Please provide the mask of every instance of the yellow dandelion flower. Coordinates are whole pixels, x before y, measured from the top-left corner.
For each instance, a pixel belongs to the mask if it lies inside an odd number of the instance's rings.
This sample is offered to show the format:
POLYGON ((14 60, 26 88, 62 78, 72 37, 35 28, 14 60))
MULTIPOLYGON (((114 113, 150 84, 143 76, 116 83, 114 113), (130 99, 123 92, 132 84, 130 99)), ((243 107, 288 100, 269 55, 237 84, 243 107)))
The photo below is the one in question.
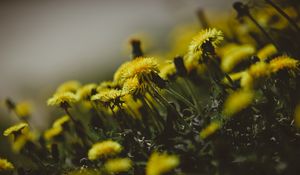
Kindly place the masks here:
POLYGON ((111 155, 115 155, 121 152, 123 148, 122 147, 119 143, 111 140, 108 140, 104 141, 96 143, 89 149, 88 154, 88 159, 91 160, 95 160, 100 158, 104 158, 109 156, 111 155))
POLYGON ((279 56, 270 61, 270 65, 272 70, 273 73, 274 71, 274 73, 279 71, 280 70, 286 69, 291 70, 299 70, 299 61, 295 59, 291 58, 288 56, 282 55, 284 56, 279 56))
POLYGON ((30 103, 26 101, 18 103, 15 107, 15 111, 18 117, 25 118, 29 117, 31 114, 32 107, 30 103))
POLYGON ((221 63, 221 67, 224 72, 229 72, 238 64, 244 60, 249 58, 249 57, 255 53, 255 48, 251 45, 242 45, 233 50, 222 58, 221 63))
POLYGON ((132 165, 132 161, 128 158, 116 158, 114 159, 110 159, 106 162, 105 162, 104 166, 107 172, 111 173, 112 174, 118 173, 121 172, 126 172, 131 169, 132 165))
POLYGON ((14 168, 13 164, 6 159, 0 158, 0 171, 5 171, 14 169, 14 168))
POLYGON ((147 88, 147 84, 142 82, 140 83, 137 77, 138 76, 136 76, 132 78, 128 78, 124 83, 122 89, 122 94, 126 95, 127 94, 131 94, 144 93, 144 92, 147 88))
POLYGON ((112 104, 110 103, 114 104, 119 103, 121 102, 119 101, 122 96, 123 96, 122 91, 123 90, 113 89, 108 89, 106 90, 105 90, 92 96, 91 99, 93 101, 99 101, 104 103, 105 104, 112 104))
POLYGON ((93 83, 89 83, 91 84, 87 84, 83 86, 79 89, 78 89, 77 93, 79 100, 89 100, 89 99, 91 96, 92 94, 93 96, 92 91, 95 90, 96 90, 97 86, 97 84, 93 83))
POLYGON ((215 132, 221 128, 221 124, 220 121, 214 121, 210 123, 207 127, 202 130, 201 130, 200 134, 200 138, 203 139, 204 139, 215 133, 215 132))
POLYGON ((246 108, 252 103, 254 96, 254 92, 249 90, 241 90, 234 92, 231 94, 229 96, 226 100, 224 104, 223 110, 223 114, 227 117, 230 117, 241 111, 246 108))
POLYGON ((125 71, 131 63, 129 62, 131 61, 126 61, 128 62, 123 63, 116 71, 114 74, 113 80, 115 81, 113 82, 118 82, 123 79, 122 78, 122 77, 125 71))
POLYGON ((71 80, 66 82, 65 82, 58 87, 56 91, 58 93, 68 92, 72 92, 74 93, 81 87, 81 83, 75 80, 71 80))
POLYGON ((151 76, 152 73, 158 74, 159 70, 158 67, 158 63, 156 59, 151 57, 138 57, 130 62, 127 67, 123 72, 121 76, 122 76, 121 82, 124 82, 126 79, 135 77, 136 76, 140 79, 144 80, 145 77, 150 76, 151 76))
POLYGON ((175 75, 176 71, 176 68, 173 62, 168 62, 170 63, 166 63, 161 66, 160 67, 160 74, 159 72, 160 77, 164 78, 162 79, 167 79, 172 76, 175 75))
POLYGON ((276 48, 273 44, 267 44, 267 45, 260 49, 257 54, 258 58, 262 61, 266 60, 266 59, 275 54, 278 52, 276 48))
POLYGON ((53 127, 60 127, 64 125, 66 123, 70 121, 70 117, 67 115, 65 115, 55 120, 52 126, 53 127))
POLYGON ((260 78, 269 76, 271 72, 269 65, 269 64, 266 63, 261 61, 262 62, 258 62, 250 66, 249 70, 248 71, 251 76, 255 78, 260 78))
POLYGON ((165 153, 161 153, 155 152, 151 154, 151 155, 146 166, 146 175, 160 175, 164 173, 168 172, 175 168, 179 165, 179 158, 175 155, 169 155, 165 153))
POLYGON ((47 102, 48 105, 51 106, 69 107, 69 105, 77 102, 78 100, 78 96, 75 94, 71 92, 65 92, 63 93, 57 93, 52 96, 54 97, 49 98, 47 102))
POLYGON ((100 92, 104 90, 117 88, 118 87, 118 83, 117 85, 116 81, 104 81, 102 82, 98 85, 98 86, 96 90, 98 91, 96 92, 100 92))
POLYGON ((300 128, 300 105, 299 103, 296 107, 294 114, 295 127, 296 126, 298 128, 300 128))
POLYGON ((49 129, 45 131, 43 137, 44 135, 45 140, 50 140, 57 136, 58 136, 63 132, 63 128, 59 126, 57 127, 52 127, 49 129))
POLYGON ((3 134, 4 136, 8 136, 13 134, 14 135, 18 133, 22 133, 23 132, 27 129, 28 129, 29 125, 26 123, 22 122, 22 123, 17 124, 10 127, 5 130, 3 134))
POLYGON ((213 47, 216 48, 221 42, 224 39, 223 32, 214 28, 211 28, 200 31, 196 36, 193 37, 193 38, 188 49, 189 50, 188 53, 193 55, 199 52, 200 56, 203 52, 203 45, 209 42, 210 42, 213 47))
POLYGON ((27 143, 31 141, 32 143, 37 137, 38 136, 34 133, 30 132, 27 132, 23 134, 16 138, 12 145, 12 149, 14 153, 19 153, 21 150, 26 144, 27 143))

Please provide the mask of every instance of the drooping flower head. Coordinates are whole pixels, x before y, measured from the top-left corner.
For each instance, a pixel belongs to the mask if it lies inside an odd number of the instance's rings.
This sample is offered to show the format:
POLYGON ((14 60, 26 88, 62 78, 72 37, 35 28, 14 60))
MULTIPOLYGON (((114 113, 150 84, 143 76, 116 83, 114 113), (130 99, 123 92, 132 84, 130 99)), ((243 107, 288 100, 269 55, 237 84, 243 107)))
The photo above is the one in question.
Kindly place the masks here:
POLYGON ((78 100, 78 96, 75 94, 71 92, 65 92, 61 93, 57 93, 53 95, 54 96, 48 99, 47 104, 50 106, 57 106, 65 108, 70 107, 70 105, 76 103, 78 100))
POLYGON ((169 155, 165 153, 161 153, 155 152, 153 153, 152 153, 147 163, 146 170, 146 175, 160 175, 164 173, 168 172, 175 168, 179 165, 179 158, 175 155, 169 155))
POLYGON ((105 141, 99 142, 94 144, 89 150, 88 152, 88 156, 89 160, 95 160, 100 158, 104 158, 110 156, 115 155, 121 152, 123 148, 122 147, 119 143, 111 140, 107 140, 105 141))

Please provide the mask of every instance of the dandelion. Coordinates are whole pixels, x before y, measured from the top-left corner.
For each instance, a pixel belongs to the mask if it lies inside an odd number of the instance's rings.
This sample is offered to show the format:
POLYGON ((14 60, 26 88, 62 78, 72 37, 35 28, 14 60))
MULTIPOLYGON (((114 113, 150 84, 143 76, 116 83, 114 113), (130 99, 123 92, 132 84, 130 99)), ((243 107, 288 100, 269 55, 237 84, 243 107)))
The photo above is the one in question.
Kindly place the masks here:
POLYGON ((296 126, 298 128, 300 128, 300 105, 299 103, 296 107, 294 114, 295 127, 296 126))
POLYGON ((88 159, 91 160, 95 160, 100 158, 104 158, 110 156, 115 155, 121 152, 123 148, 122 147, 119 143, 111 140, 107 140, 105 141, 104 141, 96 143, 89 149, 88 154, 88 159))
POLYGON ((55 120, 52 126, 55 127, 61 127, 66 123, 70 121, 70 117, 67 115, 65 115, 55 120))
POLYGON ((221 67, 224 72, 228 72, 232 71, 233 68, 237 65, 244 60, 249 58, 249 57, 255 53, 255 48, 251 45, 242 45, 240 46, 229 53, 223 57, 221 63, 221 67))
POLYGON ((263 48, 258 51, 257 55, 260 60, 263 61, 272 56, 273 55, 274 55, 278 52, 276 48, 273 44, 267 44, 267 45, 263 47, 263 48))
POLYGON ((252 102, 254 97, 254 93, 252 91, 248 90, 240 90, 235 92, 234 92, 231 94, 229 96, 226 100, 224 104, 223 110, 223 114, 227 117, 230 117, 241 111, 249 106, 252 102))
POLYGON ((178 166, 180 161, 179 162, 179 158, 175 155, 169 155, 165 153, 161 153, 155 152, 153 153, 152 153, 147 163, 146 168, 146 175, 159 175, 170 171, 178 166))
POLYGON ((15 111, 17 116, 23 119, 28 118, 31 114, 32 107, 30 103, 25 101, 23 102, 18 103, 15 107, 15 111))
POLYGON ((258 78, 265 77, 269 76, 271 72, 270 69, 269 64, 266 63, 261 61, 262 62, 258 62, 250 66, 249 70, 248 71, 251 76, 255 78, 258 78))
POLYGON ((188 54, 191 55, 202 55, 203 51, 204 53, 203 47, 206 43, 210 43, 213 47, 213 48, 217 48, 217 47, 221 42, 224 39, 223 32, 214 28, 210 28, 201 31, 194 37, 193 38, 191 42, 188 50, 188 54))
POLYGON ((118 87, 118 84, 116 82, 118 81, 104 81, 102 82, 98 85, 96 89, 98 91, 96 92, 100 92, 108 89, 113 89, 118 87))
POLYGON ((284 69, 291 70, 299 70, 299 61, 288 56, 282 55, 284 56, 279 56, 275 58, 270 61, 270 66, 273 73, 274 71, 274 73, 284 69))
POLYGON ((94 83, 91 83, 83 86, 79 89, 78 89, 77 93, 79 100, 89 100, 90 98, 93 94, 92 95, 93 91, 95 91, 97 87, 98 86, 94 83))
POLYGON ((53 95, 54 96, 49 99, 48 98, 47 104, 50 106, 57 106, 61 107, 66 108, 70 107, 70 105, 77 102, 78 100, 78 96, 71 92, 64 92, 62 93, 57 93, 53 95))
POLYGON ((52 127, 49 129, 45 131, 43 137, 44 135, 45 140, 50 140, 57 136, 58 136, 63 133, 63 128, 59 126, 57 127, 52 127))
POLYGON ((12 145, 12 149, 14 153, 19 153, 24 146, 29 142, 33 142, 37 137, 35 133, 30 132, 26 132, 19 136, 15 139, 12 145))
POLYGON ((110 159, 106 162, 105 162, 104 166, 107 172, 111 173, 112 174, 123 172, 126 172, 131 169, 132 165, 132 161, 128 158, 117 158, 113 159, 110 159))
POLYGON ((81 87, 81 83, 75 80, 72 80, 65 82, 58 87, 56 91, 56 93, 60 93, 69 92, 76 93, 77 90, 81 87))
POLYGON ((131 63, 132 62, 129 61, 125 62, 115 71, 113 79, 115 83, 116 82, 118 83, 123 79, 123 75, 126 70, 131 63))
POLYGON ((218 130, 221 128, 221 124, 220 121, 214 121, 210 123, 207 127, 202 130, 201 129, 200 136, 201 139, 205 139, 216 132, 218 130))
POLYGON ((147 84, 142 82, 140 83, 136 75, 135 77, 127 79, 124 83, 122 89, 122 94, 136 94, 145 92, 145 91, 147 88, 147 84))
POLYGON ((0 171, 5 171, 14 169, 14 168, 13 164, 6 159, 0 158, 0 171))
POLYGON ((5 130, 3 134, 4 136, 8 136, 14 134, 12 135, 17 135, 26 131, 28 128, 29 127, 27 123, 22 122, 22 123, 17 124, 12 126, 5 130))
POLYGON ((131 61, 127 68, 123 70, 121 82, 123 82, 128 79, 137 76, 138 79, 142 81, 147 81, 147 78, 151 78, 152 76, 152 74, 158 74, 159 70, 158 67, 158 63, 156 59, 151 57, 139 57, 131 61))
POLYGON ((104 105, 109 106, 117 104, 119 104, 121 103, 120 98, 123 96, 122 91, 123 90, 113 89, 107 89, 103 91, 92 96, 91 99, 93 101, 98 101, 103 103, 104 105))

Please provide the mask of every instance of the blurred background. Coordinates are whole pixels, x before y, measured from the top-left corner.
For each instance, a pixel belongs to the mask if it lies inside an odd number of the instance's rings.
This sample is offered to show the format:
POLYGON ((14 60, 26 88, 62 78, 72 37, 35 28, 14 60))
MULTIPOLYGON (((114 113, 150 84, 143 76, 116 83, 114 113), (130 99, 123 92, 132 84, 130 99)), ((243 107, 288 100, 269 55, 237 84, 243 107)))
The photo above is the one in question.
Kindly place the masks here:
POLYGON ((10 97, 16 101, 29 100, 33 102, 34 108, 33 122, 38 128, 42 128, 46 125, 45 118, 48 114, 44 112, 47 108, 46 103, 47 98, 51 96, 59 84, 67 80, 78 80, 83 83, 96 82, 111 78, 115 69, 124 61, 129 59, 130 52, 127 45, 130 36, 141 36, 142 41, 146 40, 142 46, 147 45, 146 53, 164 48, 169 44, 170 33, 177 25, 198 23, 196 12, 198 8, 204 8, 208 19, 219 17, 226 13, 231 12, 232 0, 121 0, 99 0, 90 1, 84 0, 38 1, 0 1, 0 20, 1 24, 0 33, 0 91, 1 107, 0 115, 1 121, 9 119, 7 110, 3 108, 3 99, 10 97))

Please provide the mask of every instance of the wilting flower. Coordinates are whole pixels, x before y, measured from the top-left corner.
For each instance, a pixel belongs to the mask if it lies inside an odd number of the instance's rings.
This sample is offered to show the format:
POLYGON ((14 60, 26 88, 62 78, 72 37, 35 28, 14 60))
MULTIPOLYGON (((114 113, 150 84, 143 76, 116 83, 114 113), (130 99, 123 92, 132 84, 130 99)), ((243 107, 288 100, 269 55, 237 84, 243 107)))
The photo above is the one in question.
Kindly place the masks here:
POLYGON ((26 118, 30 116, 31 115, 31 111, 32 107, 30 103, 25 101, 23 102, 19 102, 21 103, 16 104, 15 109, 15 111, 18 117, 22 118, 26 118))
POLYGON ((104 141, 96 143, 89 149, 88 154, 88 158, 91 160, 95 160, 100 158, 104 158, 113 155, 115 155, 121 152, 123 148, 122 147, 119 143, 111 140, 107 140, 105 141, 104 141))
POLYGON ((273 44, 269 44, 265 46, 259 50, 257 54, 258 58, 262 61, 266 60, 266 59, 275 54, 278 52, 276 48, 273 44))
POLYGON ((125 172, 129 170, 132 166, 132 161, 128 158, 116 158, 114 159, 110 159, 106 161, 108 162, 105 162, 104 166, 107 172, 111 173, 112 174, 121 172, 125 172))
POLYGON ((200 138, 203 139, 204 139, 215 133, 215 132, 221 128, 221 122, 219 121, 214 121, 212 122, 206 127, 202 130, 201 130, 200 134, 200 138))
POLYGON ((77 102, 78 100, 78 96, 75 94, 71 92, 64 92, 62 93, 57 93, 53 95, 54 96, 49 99, 48 98, 47 104, 50 106, 69 107, 70 107, 70 105, 77 102))
POLYGON ((241 45, 234 49, 229 53, 223 57, 222 58, 221 67, 224 72, 228 72, 232 71, 233 68, 238 64, 244 60, 249 58, 249 57, 255 53, 255 48, 251 45, 241 45))
POLYGON ((81 86, 81 83, 75 80, 73 80, 65 82, 58 87, 56 91, 56 93, 71 92, 75 93, 81 86))
POLYGON ((5 136, 14 135, 21 134, 24 130, 28 129, 28 124, 23 122, 18 124, 17 124, 10 127, 4 131, 3 135, 5 136))
POLYGON ((87 84, 83 86, 79 89, 78 89, 77 93, 79 100, 89 100, 92 95, 93 91, 95 91, 97 87, 97 84, 93 83, 89 83, 91 84, 87 84))
POLYGON ((288 56, 282 55, 284 56, 279 56, 271 60, 270 63, 271 68, 272 72, 277 72, 284 69, 291 70, 297 70, 299 69, 298 65, 299 67, 299 61, 288 56))
POLYGON ((175 155, 169 155, 165 153, 161 153, 155 152, 153 153, 152 153, 148 161, 146 168, 146 175, 159 175, 170 171, 178 166, 180 161, 179 162, 179 158, 175 155))
POLYGON ((227 117, 230 117, 241 111, 249 106, 252 102, 254 97, 254 93, 252 91, 248 90, 240 90, 235 92, 234 92, 231 94, 229 96, 226 100, 224 104, 223 110, 223 114, 227 117))
POLYGON ((0 171, 5 171, 14 169, 14 168, 13 164, 6 159, 4 159, 0 158, 0 171))

